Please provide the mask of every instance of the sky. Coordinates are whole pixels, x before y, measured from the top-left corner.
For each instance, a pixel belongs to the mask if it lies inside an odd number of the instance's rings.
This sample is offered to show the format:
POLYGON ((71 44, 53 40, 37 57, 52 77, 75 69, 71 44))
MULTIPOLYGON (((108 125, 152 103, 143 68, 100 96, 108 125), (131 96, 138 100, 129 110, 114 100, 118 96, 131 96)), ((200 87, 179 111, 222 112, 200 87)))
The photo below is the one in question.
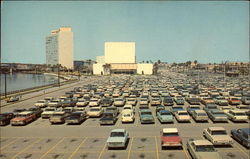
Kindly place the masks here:
POLYGON ((63 26, 67 26, 71 27, 74 34, 74 60, 96 59, 96 56, 100 56, 104 55, 104 42, 136 42, 136 58, 138 62, 150 60, 155 61, 159 60, 170 63, 175 62, 197 61, 203 63, 220 63, 224 61, 241 61, 245 62, 249 61, 249 3, 243 1, 237 2, 231 1, 227 2, 217 1, 192 1, 194 2, 182 1, 177 2, 171 1, 119 1, 79 1, 75 2, 51 1, 8 1, 2 3, 1 10, 1 58, 2 62, 13 62, 43 64, 46 62, 45 48, 45 38, 49 35, 51 31, 63 26))

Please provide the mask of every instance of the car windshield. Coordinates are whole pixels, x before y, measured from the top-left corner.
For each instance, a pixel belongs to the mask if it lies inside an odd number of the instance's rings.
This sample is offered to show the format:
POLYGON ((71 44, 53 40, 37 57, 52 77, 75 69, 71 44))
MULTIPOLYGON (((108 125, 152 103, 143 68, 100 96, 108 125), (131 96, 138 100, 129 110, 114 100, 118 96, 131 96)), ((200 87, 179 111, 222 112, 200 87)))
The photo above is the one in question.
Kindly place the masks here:
POLYGON ((183 108, 181 107, 173 107, 173 110, 183 110, 183 108))
POLYGON ((199 152, 214 152, 215 150, 213 146, 211 145, 199 145, 201 146, 196 146, 196 151, 199 152))
POLYGON ((226 135, 227 134, 225 130, 219 130, 215 131, 212 131, 212 135, 226 135))
POLYGON ((30 115, 31 114, 18 114, 17 117, 26 117, 30 115))
POLYGON ((173 133, 163 133, 163 136, 167 137, 172 136, 179 136, 177 132, 173 133))
POLYGON ((132 115, 130 114, 125 114, 122 116, 126 117, 130 117, 132 115))
POLYGON ((95 99, 91 99, 90 103, 91 102, 97 102, 99 100, 95 99))
POLYGON ((84 102, 86 100, 82 99, 78 99, 79 102, 84 102))
POLYGON ((230 100, 238 100, 238 98, 233 98, 230 100))
POLYGON ((198 113, 198 116, 207 116, 207 114, 205 113, 198 113))
POLYGON ((222 112, 213 112, 213 114, 218 115, 224 115, 224 113, 222 112))
POLYGON ((90 111, 100 111, 100 109, 90 109, 90 111))
POLYGON ((108 118, 112 118, 113 116, 114 115, 110 113, 107 113, 103 114, 103 117, 108 118))
POLYGON ((64 115, 65 114, 52 114, 53 117, 60 117, 64 115))
POLYGON ((186 112, 180 112, 179 115, 188 115, 188 113, 186 112))
POLYGON ((115 99, 115 101, 123 101, 123 99, 117 98, 119 99, 115 99))
POLYGON ((111 135, 111 137, 124 137, 124 133, 122 132, 112 132, 111 135))
POLYGON ((45 103, 45 101, 39 101, 36 103, 45 103))
POLYGON ((236 116, 245 116, 247 114, 243 113, 235 113, 236 116))
POLYGON ((197 107, 190 107, 190 110, 199 110, 201 108, 197 107))
POLYGON ((171 115, 171 113, 169 112, 161 112, 161 115, 171 115))
POLYGON ((56 109, 45 109, 45 111, 54 111, 56 109))
POLYGON ((142 112, 141 115, 152 115, 152 113, 150 112, 142 112))

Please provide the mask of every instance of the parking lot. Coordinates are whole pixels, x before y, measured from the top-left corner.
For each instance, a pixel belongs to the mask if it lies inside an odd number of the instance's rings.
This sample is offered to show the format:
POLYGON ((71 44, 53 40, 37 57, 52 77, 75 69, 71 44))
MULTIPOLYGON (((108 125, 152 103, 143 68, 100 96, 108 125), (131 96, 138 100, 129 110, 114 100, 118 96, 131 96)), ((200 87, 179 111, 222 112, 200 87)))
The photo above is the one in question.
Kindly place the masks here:
MULTIPOLYGON (((174 119, 174 122, 169 124, 161 124, 157 118, 155 112, 156 107, 149 105, 156 123, 151 124, 141 124, 139 114, 139 103, 135 107, 135 121, 132 123, 125 124, 121 122, 121 114, 118 115, 118 119, 114 125, 100 125, 99 118, 89 118, 79 125, 55 124, 52 126, 48 119, 39 118, 35 121, 24 126, 14 126, 8 125, 1 128, 1 151, 0 158, 4 158, 13 159, 11 158, 36 159, 40 158, 47 159, 61 159, 65 158, 84 159, 106 159, 110 158, 125 159, 141 159, 186 158, 191 158, 191 157, 186 147, 187 140, 191 138, 198 139, 204 139, 202 133, 203 129, 214 126, 224 127, 229 135, 232 129, 249 127, 249 120, 246 122, 232 122, 232 121, 215 123, 210 120, 207 122, 196 122, 192 118, 190 122, 185 123, 181 123, 174 119), (164 128, 177 128, 181 136, 183 145, 181 149, 174 149, 174 148, 162 150, 161 145, 160 131, 164 128), (106 142, 111 130, 118 128, 125 128, 129 133, 129 141, 125 149, 116 149, 108 150, 106 142)), ((216 146, 215 148, 223 158, 230 159, 249 159, 249 150, 235 140, 232 146, 216 146)), ((19 107, 28 108, 32 106, 38 100, 42 99, 46 96, 58 97, 62 95, 67 91, 74 89, 72 88, 68 88, 62 91, 59 91, 37 97, 21 102, 15 103, 1 109, 2 112, 7 112, 19 107)), ((88 80, 88 83, 93 83, 98 82, 93 80, 88 80)), ((189 105, 185 100, 184 107, 185 109, 189 105)), ((85 111, 89 111, 89 106, 87 106, 85 111)), ((86 81, 82 81, 82 84, 86 84, 86 81)), ((199 107, 204 108, 203 103, 199 107)), ((120 112, 123 107, 119 107, 120 112)))

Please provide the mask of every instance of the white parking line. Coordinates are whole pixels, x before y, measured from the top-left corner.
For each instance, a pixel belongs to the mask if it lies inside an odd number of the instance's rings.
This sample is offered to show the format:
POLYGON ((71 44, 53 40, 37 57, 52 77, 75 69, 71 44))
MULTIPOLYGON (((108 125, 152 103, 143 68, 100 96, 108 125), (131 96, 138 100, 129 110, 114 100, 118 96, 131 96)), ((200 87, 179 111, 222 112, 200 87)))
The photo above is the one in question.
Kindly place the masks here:
POLYGON ((51 148, 45 153, 39 158, 41 159, 43 158, 50 152, 59 144, 66 138, 64 137, 60 140, 51 148))
POLYGON ((84 143, 86 141, 87 137, 85 138, 84 139, 79 145, 74 152, 70 155, 69 159, 71 159, 79 149, 84 143))

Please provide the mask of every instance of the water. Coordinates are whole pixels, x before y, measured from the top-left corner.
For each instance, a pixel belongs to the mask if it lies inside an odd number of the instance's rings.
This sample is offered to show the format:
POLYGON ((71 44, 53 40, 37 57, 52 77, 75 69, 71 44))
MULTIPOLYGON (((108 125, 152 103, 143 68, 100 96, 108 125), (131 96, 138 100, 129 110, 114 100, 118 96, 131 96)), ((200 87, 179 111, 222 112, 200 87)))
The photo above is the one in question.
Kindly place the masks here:
MULTIPOLYGON (((39 86, 50 84, 57 83, 57 77, 52 75, 34 74, 15 73, 14 73, 12 74, 6 74, 7 84, 7 92, 23 89, 39 86)), ((1 74, 1 93, 4 93, 5 89, 5 78, 4 74, 1 74)))

